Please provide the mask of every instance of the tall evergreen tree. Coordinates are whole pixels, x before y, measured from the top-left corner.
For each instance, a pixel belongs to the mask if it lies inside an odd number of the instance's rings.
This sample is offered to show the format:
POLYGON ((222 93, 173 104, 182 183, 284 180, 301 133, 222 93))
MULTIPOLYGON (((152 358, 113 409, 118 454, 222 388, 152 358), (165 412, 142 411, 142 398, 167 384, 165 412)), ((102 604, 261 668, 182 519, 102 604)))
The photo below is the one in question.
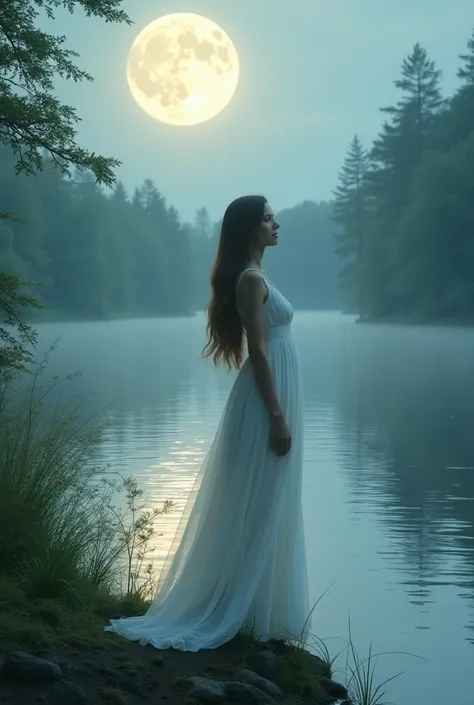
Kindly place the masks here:
POLYGON ((395 80, 394 84, 402 93, 401 97, 395 106, 385 107, 381 110, 391 116, 394 124, 402 125, 404 118, 408 117, 405 127, 411 122, 413 137, 414 161, 418 163, 424 148, 428 146, 428 141, 436 120, 445 102, 442 96, 440 87, 441 71, 437 69, 434 61, 430 60, 426 51, 417 42, 411 54, 403 59, 400 79, 395 80))
POLYGON ((440 83, 441 72, 436 69, 434 62, 429 59, 425 50, 417 43, 409 56, 404 58, 402 65, 402 76, 393 83, 403 93, 395 105, 381 108, 381 112, 389 116, 389 121, 384 122, 381 133, 374 143, 371 153, 372 170, 371 181, 374 187, 376 198, 388 208, 389 218, 393 224, 399 216, 400 210, 408 201, 410 185, 415 167, 419 163, 423 149, 427 148, 434 125, 444 105, 441 94, 440 83))
POLYGON ((433 135, 433 130, 444 104, 440 89, 440 72, 420 45, 416 44, 411 54, 403 60, 401 78, 393 83, 403 93, 395 105, 382 108, 381 112, 389 116, 389 120, 384 122, 382 129, 370 152, 371 166, 367 179, 373 200, 373 213, 370 231, 373 261, 370 265, 371 279, 370 305, 362 313, 366 316, 386 317, 396 314, 397 308, 396 294, 392 285, 394 276, 394 239, 397 226, 403 210, 410 203, 410 188, 424 149, 429 148, 433 135))
POLYGON ((339 176, 339 184, 334 192, 335 200, 333 217, 340 227, 335 234, 336 246, 336 253, 345 263, 340 274, 340 288, 348 301, 349 305, 363 306, 363 263, 367 238, 367 231, 369 212, 368 190, 366 181, 366 177, 369 166, 369 157, 367 152, 363 147, 358 136, 356 134, 353 139, 339 176))
MULTIPOLYGON (((401 78, 394 83, 402 95, 394 106, 382 109, 387 118, 370 152, 370 166, 366 174, 368 189, 368 221, 362 259, 365 268, 361 276, 365 296, 361 298, 361 315, 370 319, 393 317, 420 320, 474 320, 474 241, 472 235, 474 226, 472 204, 474 195, 474 33, 468 43, 468 51, 460 56, 462 62, 458 72, 462 83, 450 101, 444 101, 439 87, 440 73, 419 44, 403 62, 401 78)), ((347 232, 356 232, 358 216, 345 207, 347 200, 345 186, 352 172, 346 168, 343 172, 344 178, 336 194, 336 216, 341 223, 339 257, 351 256, 351 246, 358 238, 347 239, 347 232)), ((358 280, 345 277, 354 296, 358 290, 358 280)))

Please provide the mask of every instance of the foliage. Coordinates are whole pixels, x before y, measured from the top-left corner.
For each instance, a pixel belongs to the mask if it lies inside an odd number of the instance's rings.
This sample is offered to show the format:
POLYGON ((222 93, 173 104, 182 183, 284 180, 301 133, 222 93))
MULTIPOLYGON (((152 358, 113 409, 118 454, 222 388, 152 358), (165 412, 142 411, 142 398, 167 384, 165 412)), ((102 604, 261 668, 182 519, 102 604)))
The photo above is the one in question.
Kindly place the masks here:
POLYGON ((170 510, 174 504, 167 502, 149 513, 138 503, 141 493, 132 479, 126 478, 120 483, 97 482, 97 469, 91 465, 91 457, 101 439, 103 426, 80 421, 81 400, 73 400, 66 406, 47 413, 45 403, 49 394, 65 380, 56 377, 46 390, 40 385, 40 378, 48 362, 49 354, 31 371, 32 383, 26 386, 24 374, 0 373, 3 391, 0 407, 0 531, 4 539, 0 549, 0 574, 17 577, 26 593, 35 598, 51 598, 66 597, 74 602, 83 599, 85 590, 95 589, 110 591, 141 601, 147 596, 152 578, 151 568, 143 563, 149 554, 149 543, 155 534, 155 520, 161 514, 170 510), (125 490, 125 509, 119 509, 116 503, 125 490), (123 572, 127 589, 123 590, 123 572))
POLYGON ((472 321, 474 317, 474 281, 472 277, 474 250, 471 243, 474 156, 472 138, 474 134, 474 33, 468 44, 468 52, 461 55, 462 64, 457 75, 463 83, 449 101, 442 97, 440 87, 441 73, 420 45, 416 44, 411 54, 403 60, 401 75, 394 83, 401 96, 395 105, 381 108, 386 118, 379 135, 366 154, 357 137, 352 142, 335 195, 335 216, 341 229, 336 238, 337 251, 344 265, 340 275, 340 288, 349 304, 356 303, 362 319, 393 319, 459 321, 472 321))
POLYGON ((22 312, 26 309, 39 309, 43 306, 33 297, 23 292, 28 284, 22 284, 16 276, 0 271, 0 308, 4 313, 4 322, 9 328, 0 327, 0 369, 8 370, 12 372, 24 370, 26 365, 31 361, 31 346, 35 346, 37 339, 36 331, 26 324, 22 318, 22 312), (11 332, 12 328, 16 328, 16 337, 11 332))
POLYGON ((167 500, 161 506, 151 509, 147 509, 144 503, 138 503, 144 494, 133 477, 122 478, 119 485, 110 481, 105 484, 113 490, 111 497, 115 497, 119 493, 125 493, 125 508, 119 509, 111 503, 107 506, 110 533, 118 540, 119 548, 124 557, 124 573, 125 579, 121 581, 121 593, 127 596, 134 596, 141 600, 148 600, 156 589, 156 584, 152 562, 145 562, 154 550, 155 546, 150 546, 150 541, 161 534, 156 534, 156 520, 159 516, 169 513, 175 506, 174 502, 167 500))
POLYGON ((55 410, 50 418, 45 417, 44 401, 48 394, 61 380, 56 379, 48 390, 42 389, 38 380, 46 365, 44 360, 32 372, 33 380, 30 386, 25 388, 23 375, 13 378, 11 374, 3 382, 3 393, 0 408, 0 475, 1 533, 5 540, 0 551, 0 571, 13 572, 19 569, 25 582, 46 596, 52 591, 69 589, 73 582, 88 572, 91 558, 91 541, 101 529, 101 504, 95 492, 89 485, 91 471, 87 469, 87 461, 98 440, 99 429, 78 424, 79 402, 73 401, 65 408, 55 410))
POLYGON ((53 20, 55 11, 62 6, 71 13, 81 7, 89 17, 94 16, 109 22, 131 22, 126 14, 120 7, 122 0, 5 0, 1 4, 0 25, 0 142, 10 147, 17 156, 15 168, 17 173, 35 174, 42 170, 44 163, 44 150, 48 153, 61 172, 69 174, 71 164, 92 171, 97 182, 111 185, 115 181, 113 169, 120 163, 115 159, 98 155, 76 145, 76 125, 80 119, 72 107, 62 104, 54 95, 54 82, 57 76, 76 82, 93 80, 89 74, 76 66, 74 61, 78 56, 77 52, 65 47, 66 37, 48 34, 37 27, 38 19, 42 13, 53 20))

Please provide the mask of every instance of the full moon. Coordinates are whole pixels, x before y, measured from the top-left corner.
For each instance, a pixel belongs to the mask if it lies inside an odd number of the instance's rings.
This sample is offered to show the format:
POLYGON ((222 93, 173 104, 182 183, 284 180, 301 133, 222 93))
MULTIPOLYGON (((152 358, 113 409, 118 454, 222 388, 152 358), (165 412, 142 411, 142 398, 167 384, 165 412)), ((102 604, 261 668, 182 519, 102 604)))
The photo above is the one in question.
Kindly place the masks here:
POLYGON ((210 120, 225 108, 234 95, 239 80, 239 61, 237 52, 229 36, 214 22, 202 16, 189 13, 176 13, 161 17, 148 25, 138 34, 129 51, 127 62, 127 79, 130 90, 136 102, 149 115, 162 122, 178 126, 191 126, 210 120))

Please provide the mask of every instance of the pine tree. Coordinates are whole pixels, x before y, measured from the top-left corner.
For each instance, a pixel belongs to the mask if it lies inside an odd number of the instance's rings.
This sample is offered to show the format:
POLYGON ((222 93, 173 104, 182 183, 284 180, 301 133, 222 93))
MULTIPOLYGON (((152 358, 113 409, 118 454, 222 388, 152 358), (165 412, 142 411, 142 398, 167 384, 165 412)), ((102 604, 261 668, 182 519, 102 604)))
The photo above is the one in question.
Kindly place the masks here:
POLYGON ((401 124, 407 117, 412 124, 414 135, 415 160, 418 161, 426 144, 436 119, 445 104, 440 87, 441 71, 437 69, 434 61, 430 60, 426 51, 417 42, 411 54, 402 61, 402 77, 394 81, 394 85, 403 93, 396 106, 383 107, 381 111, 391 116, 394 124, 401 124))
POLYGON ((373 262, 370 268, 371 285, 370 290, 369 314, 385 317, 395 314, 397 310, 397 298, 392 285, 395 276, 394 249, 394 238, 403 209, 410 203, 410 191, 416 168, 420 162, 424 150, 431 146, 436 123, 445 104, 440 91, 440 72, 429 58, 425 50, 417 43, 410 55, 403 60, 401 78, 393 82, 402 94, 396 105, 382 108, 381 112, 390 117, 384 123, 370 153, 371 166, 366 178, 371 196, 372 213, 370 235, 373 262))
POLYGON ((340 289, 344 292, 351 303, 355 303, 359 308, 362 304, 363 295, 362 288, 363 284, 361 274, 366 241, 369 204, 366 177, 369 166, 369 157, 367 152, 363 147, 358 136, 355 134, 339 176, 339 183, 334 193, 335 198, 333 219, 340 226, 340 230, 335 234, 336 246, 336 253, 345 263, 340 275, 340 289))
POLYGON ((457 74, 459 78, 463 80, 464 85, 474 86, 474 29, 471 37, 467 44, 468 52, 467 54, 462 54, 458 57, 464 62, 465 65, 459 68, 457 74))
POLYGON ((445 104, 441 94, 440 84, 441 72, 436 69, 434 62, 429 59, 426 51, 417 42, 412 53, 402 61, 402 77, 394 81, 394 85, 401 91, 402 95, 395 106, 382 107, 381 112, 390 116, 390 120, 384 123, 380 136, 375 142, 371 154, 375 174, 380 176, 390 190, 390 181, 398 181, 404 193, 393 194, 398 206, 402 206, 407 195, 414 168, 419 162, 423 149, 429 146, 429 139, 434 125, 445 104))
POLYGON ((360 257, 363 247, 367 210, 367 201, 366 176, 369 165, 368 153, 363 147, 358 136, 356 134, 351 143, 348 154, 339 175, 339 183, 334 193, 335 198, 334 211, 334 220, 342 226, 344 231, 338 238, 339 244, 337 250, 343 257, 355 255, 360 257))

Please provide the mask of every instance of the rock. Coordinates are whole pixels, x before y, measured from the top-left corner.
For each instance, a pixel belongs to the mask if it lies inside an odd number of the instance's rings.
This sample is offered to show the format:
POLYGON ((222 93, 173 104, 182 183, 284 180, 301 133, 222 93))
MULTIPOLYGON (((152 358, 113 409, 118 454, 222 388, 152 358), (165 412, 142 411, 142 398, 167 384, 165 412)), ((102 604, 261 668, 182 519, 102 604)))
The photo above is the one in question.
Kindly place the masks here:
POLYGON ((259 689, 271 697, 271 698, 278 699, 283 697, 283 692, 275 683, 263 677, 248 669, 244 669, 239 672, 238 677, 241 680, 259 689))
POLYGON ((320 683, 325 692, 332 697, 338 699, 346 699, 348 695, 347 688, 341 684, 330 679, 324 677, 320 679, 320 683))
POLYGON ((52 651, 47 649, 41 649, 39 650, 35 650, 33 653, 34 656, 49 661, 56 663, 58 663, 58 658, 55 652, 52 651))
POLYGON ((55 705, 79 705, 83 705, 88 702, 88 697, 85 691, 81 687, 70 681, 61 680, 49 694, 49 702, 55 705))
POLYGON ((258 688, 252 685, 245 683, 229 681, 229 682, 222 683, 226 695, 229 700, 247 705, 259 705, 263 703, 267 703, 271 701, 269 695, 258 688))
POLYGON ((6 655, 2 669, 3 675, 6 680, 32 683, 37 682, 52 682, 60 680, 62 676, 62 672, 60 666, 52 661, 42 658, 34 656, 25 652, 17 651, 6 655))
POLYGON ((41 658, 56 664, 61 668, 63 675, 71 675, 72 667, 69 661, 64 660, 60 660, 56 654, 52 651, 46 649, 42 649, 34 652, 35 657, 41 658))
POLYGON ((72 668, 71 663, 65 660, 58 660, 58 664, 62 671, 63 675, 70 675, 72 671, 72 668))
POLYGON ((195 676, 189 678, 188 682, 192 687, 188 693, 188 697, 192 698, 206 705, 213 705, 224 702, 226 699, 226 692, 222 684, 216 681, 202 677, 195 676))
POLYGON ((253 661, 253 670, 259 675, 268 680, 276 682, 278 678, 278 656, 273 651, 267 650, 263 650, 256 654, 253 661))

